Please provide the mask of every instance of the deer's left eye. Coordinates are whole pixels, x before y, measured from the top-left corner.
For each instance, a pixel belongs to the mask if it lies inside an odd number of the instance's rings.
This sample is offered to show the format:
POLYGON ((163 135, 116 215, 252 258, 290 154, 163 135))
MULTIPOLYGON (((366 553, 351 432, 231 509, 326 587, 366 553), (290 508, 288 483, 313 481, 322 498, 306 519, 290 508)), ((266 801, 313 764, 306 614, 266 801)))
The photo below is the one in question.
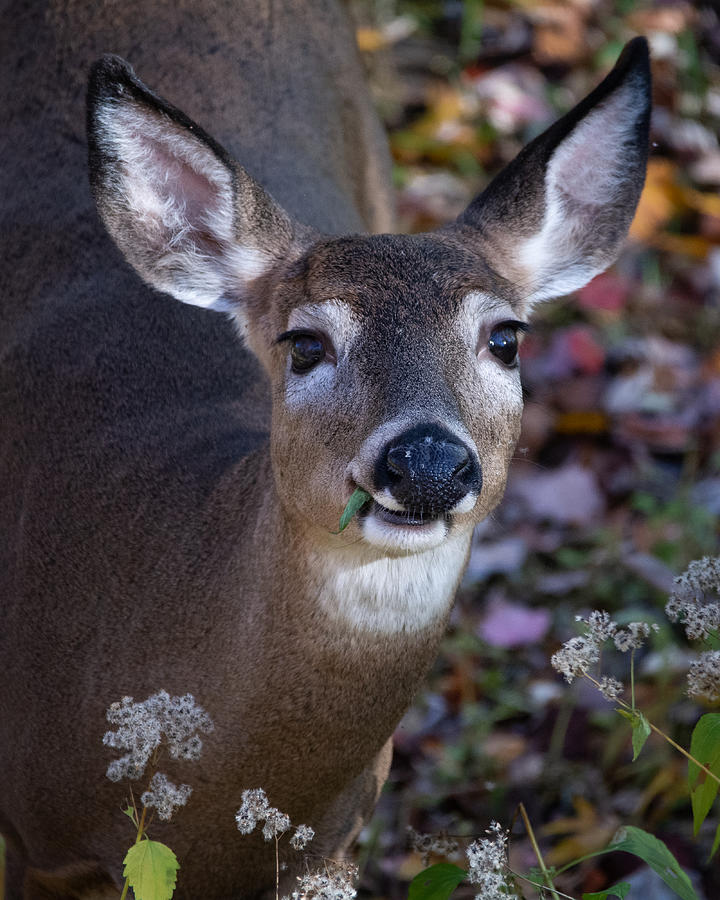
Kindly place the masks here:
POLYGON ((517 357, 519 345, 518 330, 526 330, 527 326, 522 322, 508 321, 494 327, 489 337, 487 346, 491 353, 507 366, 513 366, 517 364, 517 357))

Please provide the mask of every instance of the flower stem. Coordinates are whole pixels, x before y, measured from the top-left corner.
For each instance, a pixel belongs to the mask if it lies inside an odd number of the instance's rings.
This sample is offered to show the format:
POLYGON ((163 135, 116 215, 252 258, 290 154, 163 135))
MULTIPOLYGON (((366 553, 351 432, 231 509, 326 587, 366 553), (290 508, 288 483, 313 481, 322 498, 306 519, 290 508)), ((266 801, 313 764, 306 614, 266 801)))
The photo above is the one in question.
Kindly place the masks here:
MULTIPOLYGON (((141 816, 135 841, 135 845, 142 839, 147 811, 147 807, 143 807, 142 815, 141 816)), ((120 900, 125 900, 129 889, 129 878, 126 878, 124 884, 120 900)))
MULTIPOLYGON (((662 730, 646 719, 651 730, 666 740, 672 746, 694 764, 698 766, 707 776, 712 779, 720 785, 720 777, 714 773, 700 762, 662 730)), ((621 699, 616 698, 615 702, 629 711, 634 712, 634 704, 632 707, 621 699)), ((592 683, 599 688, 599 682, 587 673, 583 675, 592 683)))
POLYGON ((556 900, 560 900, 555 888, 549 871, 546 866, 540 849, 535 837, 533 829, 525 808, 523 803, 519 803, 519 810, 522 817, 529 837, 547 887, 549 888, 556 900))
POLYGON ((276 872, 276 900, 279 900, 279 858, 278 837, 276 833, 275 838, 275 850, 276 872))

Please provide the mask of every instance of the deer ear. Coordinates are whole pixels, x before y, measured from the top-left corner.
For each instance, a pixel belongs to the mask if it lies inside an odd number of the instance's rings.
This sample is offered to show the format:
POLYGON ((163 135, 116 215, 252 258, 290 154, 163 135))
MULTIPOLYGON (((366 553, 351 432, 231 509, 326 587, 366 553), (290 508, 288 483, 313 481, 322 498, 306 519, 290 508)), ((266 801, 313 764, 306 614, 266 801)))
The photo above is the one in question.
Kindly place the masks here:
POLYGON ((88 95, 88 129, 91 183, 99 210, 108 230, 129 262, 148 283, 184 302, 208 308, 232 310, 250 282, 269 271, 281 259, 286 257, 293 240, 294 225, 287 215, 227 153, 195 123, 147 89, 124 60, 108 55, 95 64, 91 73, 88 95))
POLYGON ((649 144, 650 80, 648 47, 644 37, 629 41, 613 70, 591 94, 524 149, 462 213, 455 228, 467 242, 479 239, 489 262, 496 272, 514 285, 527 305, 579 289, 616 259, 629 227, 644 183, 649 144))

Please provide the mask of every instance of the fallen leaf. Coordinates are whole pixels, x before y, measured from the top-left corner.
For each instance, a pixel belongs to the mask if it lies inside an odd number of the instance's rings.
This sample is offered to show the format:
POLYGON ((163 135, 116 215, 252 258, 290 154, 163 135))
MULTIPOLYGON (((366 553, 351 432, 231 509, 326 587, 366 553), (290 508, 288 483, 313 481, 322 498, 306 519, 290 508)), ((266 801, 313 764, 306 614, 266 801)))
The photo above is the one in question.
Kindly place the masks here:
POLYGON ((508 495, 523 502, 529 514, 536 519, 552 521, 561 524, 570 524, 587 525, 599 521, 604 508, 604 503, 595 474, 577 463, 568 463, 549 472, 529 472, 520 474, 516 468, 508 488, 508 495))
POLYGON ((547 609, 538 609, 511 602, 500 598, 491 602, 487 611, 480 621, 478 632, 484 641, 492 645, 507 648, 537 643, 546 635, 551 623, 551 616, 547 609))

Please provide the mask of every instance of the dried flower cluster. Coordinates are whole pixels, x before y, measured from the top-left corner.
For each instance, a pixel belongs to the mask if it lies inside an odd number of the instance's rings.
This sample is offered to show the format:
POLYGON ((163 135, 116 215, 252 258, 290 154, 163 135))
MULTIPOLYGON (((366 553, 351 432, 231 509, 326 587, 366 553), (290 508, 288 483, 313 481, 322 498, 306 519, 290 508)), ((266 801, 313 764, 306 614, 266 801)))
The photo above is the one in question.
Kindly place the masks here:
POLYGON ((314 837, 315 833, 313 829, 306 825, 302 824, 297 827, 295 833, 290 839, 290 843, 293 848, 297 850, 302 850, 314 837))
POLYGON ((142 776, 153 752, 165 741, 172 758, 193 760, 199 757, 203 744, 197 732, 208 733, 213 730, 213 724, 209 716, 195 701, 191 694, 172 697, 163 690, 140 702, 134 702, 132 697, 125 697, 119 702, 113 703, 107 711, 107 720, 118 727, 116 731, 108 731, 103 738, 103 743, 112 748, 130 751, 110 764, 106 774, 114 782, 124 778, 136 779, 142 776))
POLYGON ((418 832, 408 825, 407 831, 409 847, 414 850, 422 854, 423 865, 428 866, 431 854, 447 857, 454 853, 458 850, 458 843, 443 833, 433 834, 426 834, 418 832))
POLYGON ((290 898, 285 897, 281 900, 354 900, 356 893, 354 883, 358 876, 358 867, 350 863, 342 862, 327 862, 323 869, 306 875, 298 879, 298 889, 293 892, 290 898))
MULTIPOLYGON (((595 610, 586 618, 577 615, 576 620, 584 623, 587 634, 572 638, 563 644, 562 648, 551 657, 551 665, 571 683, 577 677, 584 675, 599 660, 602 644, 612 639, 616 648, 622 652, 639 649, 650 634, 659 630, 659 625, 642 622, 632 622, 621 629, 606 611, 595 610)), ((603 679, 601 692, 610 699, 616 699, 622 688, 621 683, 614 679, 603 679)))
POLYGON ((601 644, 608 640, 613 639, 618 629, 617 623, 613 620, 608 612, 599 610, 593 610, 585 620, 580 616, 576 616, 576 621, 584 623, 587 628, 589 637, 597 644, 601 644))
POLYGON ((656 624, 649 624, 645 622, 631 622, 625 628, 617 630, 613 637, 614 644, 619 651, 624 652, 637 649, 643 646, 645 639, 650 636, 651 632, 658 632, 660 627, 656 624))
POLYGON ((713 701, 720 699, 720 651, 707 651, 700 654, 699 658, 691 664, 688 676, 688 695, 693 696, 701 696, 713 701))
MULTIPOLYGON (((690 563, 684 574, 675 579, 675 588, 665 608, 668 618, 674 622, 681 622, 690 640, 705 639, 720 632, 720 557, 705 557, 690 563)), ((587 618, 575 617, 586 627, 586 634, 569 640, 551 657, 551 665, 571 683, 575 677, 583 675, 599 660, 601 645, 611 639, 621 653, 640 648, 653 631, 659 631, 659 625, 633 621, 621 629, 606 611, 595 610, 587 618)), ((714 701, 720 698, 720 651, 706 651, 691 666, 688 676, 688 695, 702 696, 714 701)), ((622 690, 622 684, 614 678, 604 677, 599 682, 599 690, 608 700, 616 700, 622 690)))
POLYGON ((598 687, 598 689, 604 698, 610 701, 616 701, 625 689, 620 681, 610 676, 603 676, 600 680, 598 687))
POLYGON ((149 790, 140 795, 143 806, 155 808, 160 819, 169 820, 177 807, 185 805, 192 791, 191 787, 185 784, 178 786, 169 781, 163 773, 155 773, 150 781, 149 790))
POLYGON ((561 649, 551 657, 551 665, 566 678, 569 684, 576 678, 583 675, 598 661, 600 653, 599 644, 589 636, 580 636, 572 638, 564 643, 561 649))
POLYGON ((505 900, 516 895, 506 881, 506 872, 508 867, 507 850, 507 834, 497 822, 492 822, 486 832, 490 837, 474 841, 468 846, 466 853, 469 864, 468 879, 470 883, 479 887, 480 891, 474 900, 505 900))
MULTIPOLYGON (((237 829, 244 834, 248 834, 252 832, 259 822, 264 822, 262 831, 264 839, 268 841, 278 838, 292 827, 290 817, 276 808, 270 806, 265 792, 262 788, 244 790, 241 805, 236 814, 237 829)), ((314 836, 314 830, 306 825, 298 825, 290 842, 294 849, 301 851, 314 836)))
POLYGON ((681 621, 689 640, 706 639, 711 633, 720 631, 720 603, 716 599, 708 599, 708 595, 717 595, 720 591, 720 557, 705 557, 690 563, 686 572, 675 580, 676 587, 670 597, 665 609, 668 618, 674 622, 681 621))

